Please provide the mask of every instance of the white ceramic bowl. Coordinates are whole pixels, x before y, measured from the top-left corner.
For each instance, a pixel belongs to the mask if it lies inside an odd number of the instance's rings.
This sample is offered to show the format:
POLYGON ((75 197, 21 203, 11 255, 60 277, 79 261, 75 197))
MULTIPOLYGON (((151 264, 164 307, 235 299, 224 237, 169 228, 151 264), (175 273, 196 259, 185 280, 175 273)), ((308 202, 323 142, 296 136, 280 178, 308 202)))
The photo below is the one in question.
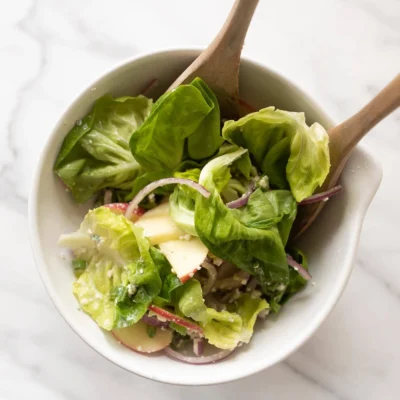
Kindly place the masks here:
MULTIPOLYGON (((63 139, 77 120, 82 118, 91 108, 95 99, 108 92, 116 96, 137 94, 152 78, 160 79, 159 94, 187 67, 198 54, 200 50, 172 50, 149 54, 132 59, 108 72, 82 92, 62 116, 46 144, 37 167, 30 199, 30 230, 32 246, 37 266, 47 291, 61 314, 78 335, 94 349, 115 364, 144 377, 171 384, 198 385, 223 383, 244 377, 264 369, 287 357, 313 334, 332 309, 342 293, 351 272, 363 220, 368 207, 380 183, 382 173, 380 166, 368 151, 359 147, 353 153, 343 173, 341 181, 345 191, 329 202, 318 220, 306 234, 300 245, 307 253, 315 286, 310 285, 284 306, 279 315, 259 324, 250 344, 242 347, 229 358, 221 363, 201 366, 193 366, 174 361, 163 355, 147 356, 126 349, 108 334, 104 333, 87 315, 77 310, 77 303, 71 292, 71 286, 74 279, 72 270, 66 261, 62 260, 57 243, 59 234, 76 230, 88 208, 74 204, 58 178, 52 173, 52 167, 63 139)), ((334 123, 308 96, 287 79, 254 61, 244 58, 241 65, 240 82, 241 97, 256 108, 272 105, 285 110, 304 111, 310 124, 317 120, 328 129, 334 123)))

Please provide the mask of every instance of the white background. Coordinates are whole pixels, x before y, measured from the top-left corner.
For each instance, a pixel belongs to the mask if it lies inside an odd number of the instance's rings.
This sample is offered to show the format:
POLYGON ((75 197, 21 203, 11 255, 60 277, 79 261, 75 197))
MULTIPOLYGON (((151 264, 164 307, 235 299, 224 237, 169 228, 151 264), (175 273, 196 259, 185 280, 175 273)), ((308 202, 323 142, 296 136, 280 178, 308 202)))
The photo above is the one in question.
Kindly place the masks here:
MULTIPOLYGON (((337 307, 315 335, 300 349, 285 361, 259 374, 238 382, 214 387, 182 388, 153 383, 123 371, 98 355, 76 336, 53 307, 38 277, 30 249, 27 227, 27 200, 33 169, 44 141, 63 110, 80 90, 114 64, 140 52, 161 48, 207 44, 217 32, 229 10, 233 0, 118 0, 108 1, 0 0, 0 262, 0 399, 96 400, 145 398, 150 399, 223 399, 228 398, 333 400, 400 399, 400 254, 399 237, 400 111, 395 113, 371 132, 366 141, 384 166, 384 180, 366 218, 353 274, 346 290, 337 307)), ((400 70, 400 0, 261 0, 244 47, 245 53, 285 74, 309 93, 338 121, 344 120, 361 107, 400 70)))

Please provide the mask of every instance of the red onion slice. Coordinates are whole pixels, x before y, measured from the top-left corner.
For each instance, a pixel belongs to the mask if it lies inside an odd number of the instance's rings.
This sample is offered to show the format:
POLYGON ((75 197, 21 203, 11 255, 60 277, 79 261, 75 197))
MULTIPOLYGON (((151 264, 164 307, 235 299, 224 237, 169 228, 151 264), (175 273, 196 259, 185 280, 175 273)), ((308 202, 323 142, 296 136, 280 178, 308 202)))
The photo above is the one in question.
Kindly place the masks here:
POLYGON ((298 203, 300 205, 305 205, 310 204, 321 201, 327 201, 328 199, 336 194, 340 193, 343 189, 341 185, 338 185, 326 191, 311 196, 305 199, 298 203))
POLYGON ((301 275, 304 279, 308 280, 312 279, 312 277, 308 271, 300 264, 293 259, 290 255, 287 255, 286 260, 287 258, 287 263, 301 275))
POLYGON ((194 338, 193 341, 193 351, 196 356, 202 356, 204 352, 204 340, 201 338, 194 338))
POLYGON ((206 198, 210 197, 210 192, 201 185, 193 181, 188 179, 178 178, 165 178, 151 183, 145 187, 140 191, 138 193, 130 203, 125 214, 126 218, 130 219, 134 211, 145 197, 156 189, 163 186, 173 184, 180 184, 189 186, 197 191, 206 198))
POLYGON ((145 315, 142 317, 142 321, 148 325, 156 327, 164 328, 168 328, 169 327, 169 323, 167 322, 161 321, 158 319, 154 317, 151 317, 147 315, 145 315))
MULTIPOLYGON (((104 207, 108 208, 112 211, 118 214, 121 213, 121 214, 125 214, 129 206, 129 203, 108 203, 110 204, 105 204, 104 207)), ((140 217, 146 212, 146 210, 140 207, 138 207, 133 211, 131 216, 134 215, 139 218, 140 217)))
POLYGON ((125 213, 129 205, 129 203, 108 203, 110 204, 105 204, 104 206, 111 209, 112 210, 116 211, 120 211, 121 213, 125 213))
POLYGON ((186 356, 174 350, 170 347, 166 347, 164 351, 166 355, 174 359, 190 364, 194 364, 199 365, 213 363, 223 360, 234 352, 234 350, 223 350, 219 352, 209 356, 186 356))
POLYGON ((255 187, 254 184, 251 184, 248 189, 246 193, 238 199, 227 203, 226 204, 227 207, 232 209, 239 208, 247 204, 249 199, 249 198, 253 192, 255 187))

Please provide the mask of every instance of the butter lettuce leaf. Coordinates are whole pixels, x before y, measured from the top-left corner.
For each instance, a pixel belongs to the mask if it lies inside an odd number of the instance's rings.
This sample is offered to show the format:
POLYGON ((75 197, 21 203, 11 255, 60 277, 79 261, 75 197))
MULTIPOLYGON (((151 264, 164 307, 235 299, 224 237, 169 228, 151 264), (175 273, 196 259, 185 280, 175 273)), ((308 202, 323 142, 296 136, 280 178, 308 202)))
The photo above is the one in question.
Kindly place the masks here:
POLYGON ((173 292, 173 299, 176 312, 197 322, 203 329, 205 337, 210 343, 221 349, 232 349, 242 342, 248 343, 252 335, 255 322, 259 312, 268 307, 267 301, 259 299, 252 299, 247 294, 238 299, 236 303, 231 305, 229 311, 218 311, 207 307, 204 303, 202 289, 200 283, 196 280, 192 279, 173 292))
MULTIPOLYGON (((194 224, 194 218, 195 200, 197 197, 197 191, 185 185, 176 185, 174 191, 169 199, 169 204, 170 216, 181 229, 192 236, 198 236, 194 224)), ((182 172, 175 172, 174 177, 178 178, 189 179, 193 181, 198 182, 200 174, 200 168, 195 168, 182 172)))
POLYGON ((235 302, 233 308, 237 314, 241 317, 242 321, 241 341, 245 343, 249 343, 254 331, 254 327, 258 314, 262 311, 269 308, 269 305, 266 300, 259 298, 252 298, 250 294, 245 293, 238 298, 235 302))
POLYGON ((286 190, 273 190, 265 192, 258 188, 250 197, 246 207, 240 210, 232 210, 233 215, 245 225, 248 227, 263 229, 267 229, 274 226, 278 228, 283 244, 286 245, 291 229, 297 213, 297 204, 291 192, 286 190))
POLYGON ((167 267, 160 258, 156 257, 143 233, 142 229, 136 226, 122 215, 115 214, 105 207, 100 207, 88 212, 78 231, 70 234, 62 235, 58 241, 61 246, 72 249, 76 257, 80 260, 86 261, 87 267, 73 285, 73 291, 83 311, 90 315, 103 329, 109 330, 128 326, 136 322, 143 316, 152 300, 159 294, 162 288, 161 276, 165 276, 167 267))
POLYGON ((131 97, 124 97, 115 99, 109 95, 105 95, 96 101, 93 110, 68 133, 63 142, 54 166, 54 170, 61 178, 71 191, 76 201, 81 203, 88 200, 101 189, 107 188, 130 189, 133 181, 140 173, 140 166, 133 157, 129 145, 129 141, 132 134, 143 122, 149 114, 152 106, 152 101, 143 96, 131 97))
POLYGON ((329 171, 330 165, 327 131, 317 122, 310 127, 306 125, 304 113, 300 113, 277 110, 273 107, 268 107, 254 113, 249 114, 237 121, 227 121, 224 125, 222 133, 223 137, 231 143, 246 148, 253 157, 257 167, 267 174, 272 185, 281 189, 285 189, 289 187, 296 200, 300 201, 312 194, 317 187, 322 185, 329 171))
POLYGON ((209 162, 201 172, 199 182, 210 191, 211 196, 207 199, 199 195, 196 200, 195 213, 195 228, 201 240, 214 255, 232 263, 256 277, 265 292, 272 281, 287 284, 289 278, 289 274, 284 245, 278 225, 282 221, 282 234, 284 241, 287 236, 287 230, 295 212, 291 210, 288 215, 286 211, 280 209, 286 203, 271 199, 264 204, 263 199, 259 200, 259 196, 264 196, 260 188, 250 197, 249 204, 240 209, 230 209, 223 202, 219 192, 230 177, 229 166, 237 159, 246 153, 246 149, 240 149, 235 152, 224 155, 209 162))
POLYGON ((173 171, 186 159, 199 160, 209 157, 217 152, 223 141, 220 132, 220 116, 218 103, 215 96, 201 79, 197 78, 191 84, 179 86, 174 90, 163 95, 155 104, 149 116, 141 127, 133 133, 130 139, 130 147, 134 157, 146 171, 173 171))

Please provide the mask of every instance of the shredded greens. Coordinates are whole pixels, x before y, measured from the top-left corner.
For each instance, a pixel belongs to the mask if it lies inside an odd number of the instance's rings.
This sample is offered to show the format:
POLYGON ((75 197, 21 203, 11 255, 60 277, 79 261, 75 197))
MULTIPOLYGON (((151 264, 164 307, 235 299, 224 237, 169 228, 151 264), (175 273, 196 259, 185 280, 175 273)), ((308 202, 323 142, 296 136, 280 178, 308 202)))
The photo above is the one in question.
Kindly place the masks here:
POLYGON ((307 125, 303 113, 284 111, 269 107, 247 115, 236 121, 225 121, 222 125, 218 99, 202 79, 197 78, 192 82, 165 94, 154 103, 143 96, 115 98, 107 94, 96 101, 92 111, 67 134, 54 166, 54 171, 70 189, 76 202, 81 203, 96 197, 95 208, 89 211, 77 231, 60 237, 59 244, 72 250, 74 257, 72 265, 76 277, 73 292, 83 310, 104 330, 117 330, 150 321, 142 336, 129 339, 129 347, 141 349, 140 341, 168 340, 169 336, 159 334, 159 330, 172 330, 170 343, 175 352, 194 340, 196 356, 203 351, 203 337, 209 344, 225 351, 250 341, 257 317, 279 312, 283 304, 306 285, 306 280, 286 262, 288 254, 307 271, 307 257, 299 250, 288 246, 291 229, 297 214, 298 203, 310 196, 324 182, 330 167, 327 132, 319 124, 307 125), (143 212, 134 215, 136 219, 146 210, 152 209, 137 222, 124 214, 128 204, 103 204, 112 201, 129 202, 146 186, 164 178, 166 186, 159 187, 142 200, 137 197, 143 212), (165 178, 180 178, 199 183, 205 190, 207 197, 190 187, 165 178), (228 207, 230 202, 236 203, 236 208, 228 207))

